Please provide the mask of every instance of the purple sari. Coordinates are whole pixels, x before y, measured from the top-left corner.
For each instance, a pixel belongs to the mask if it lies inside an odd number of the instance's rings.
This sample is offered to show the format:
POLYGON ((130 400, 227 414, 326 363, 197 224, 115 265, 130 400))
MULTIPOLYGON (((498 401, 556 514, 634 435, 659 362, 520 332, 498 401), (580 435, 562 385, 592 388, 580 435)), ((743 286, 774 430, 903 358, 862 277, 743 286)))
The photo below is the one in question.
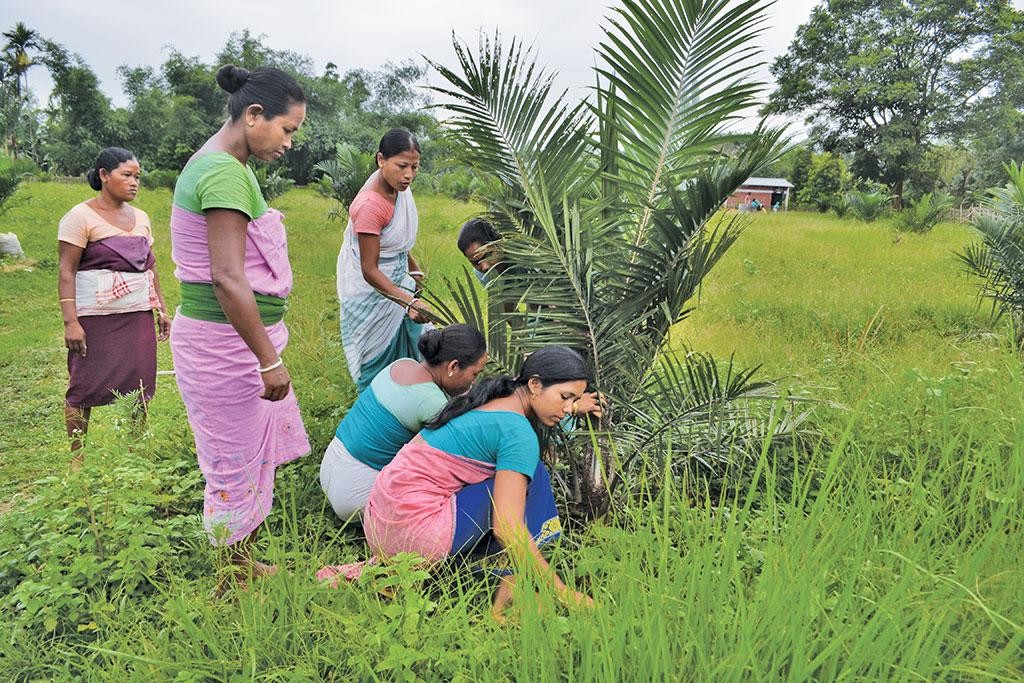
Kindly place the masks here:
MULTIPOLYGON (((149 401, 155 392, 156 358, 156 334, 152 311, 147 310, 101 315, 83 315, 78 319, 86 334, 87 352, 84 357, 69 351, 67 361, 70 380, 65 402, 71 406, 84 408, 110 404, 119 396, 140 390, 142 400, 149 401)), ((147 237, 126 235, 111 237, 87 244, 79 263, 79 270, 108 270, 130 273, 141 273, 152 268, 155 260, 147 237)))

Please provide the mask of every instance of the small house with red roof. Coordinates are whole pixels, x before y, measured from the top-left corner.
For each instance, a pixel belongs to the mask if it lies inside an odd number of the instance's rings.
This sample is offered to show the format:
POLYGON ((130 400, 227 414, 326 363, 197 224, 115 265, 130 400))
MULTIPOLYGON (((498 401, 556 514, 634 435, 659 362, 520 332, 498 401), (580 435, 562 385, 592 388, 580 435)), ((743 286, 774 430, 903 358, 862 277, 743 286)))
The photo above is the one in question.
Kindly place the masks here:
POLYGON ((786 180, 781 178, 749 177, 726 201, 726 208, 747 211, 751 210, 751 203, 756 199, 764 209, 769 210, 776 206, 781 210, 788 210, 790 192, 794 186, 786 180))

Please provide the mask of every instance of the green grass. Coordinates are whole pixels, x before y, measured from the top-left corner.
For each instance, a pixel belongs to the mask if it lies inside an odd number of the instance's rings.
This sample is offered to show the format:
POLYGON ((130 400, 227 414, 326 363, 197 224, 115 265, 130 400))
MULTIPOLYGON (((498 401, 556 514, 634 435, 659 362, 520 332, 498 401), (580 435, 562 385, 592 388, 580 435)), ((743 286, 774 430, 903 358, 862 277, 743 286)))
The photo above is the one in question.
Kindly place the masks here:
MULTIPOLYGON (((675 330, 673 342, 763 367, 762 373, 823 400, 814 410, 817 445, 790 456, 795 472, 767 450, 757 462, 750 489, 708 502, 698 487, 660 488, 653 500, 616 510, 612 519, 566 538, 553 560, 561 571, 596 597, 598 608, 575 612, 527 599, 513 626, 499 627, 488 619, 488 587, 472 575, 449 571, 428 581, 409 565, 334 592, 317 586, 311 575, 322 564, 358 559, 364 551, 356 531, 338 527, 318 488, 319 454, 353 396, 338 338, 333 269, 343 225, 325 220, 330 203, 309 190, 292 190, 275 204, 286 213, 296 285, 288 322, 292 335, 287 356, 315 453, 279 472, 275 505, 258 553, 288 569, 248 591, 213 599, 217 558, 203 538, 199 514, 202 493, 191 436, 172 380, 162 375, 146 436, 131 437, 123 405, 95 411, 87 466, 68 476, 60 409, 66 378, 56 297, 55 225, 67 207, 91 194, 84 185, 30 184, 20 190, 32 199, 6 217, 35 265, 5 263, 0 274, 0 371, 12 391, 0 440, 6 512, 0 518, 0 678, 18 680, 218 681, 417 680, 1020 680, 1024 675, 1024 610, 1020 558, 1024 556, 1024 369, 1000 326, 993 327, 952 255, 971 237, 965 227, 949 224, 894 244, 889 228, 812 214, 759 214, 707 283, 695 313, 675 330), (383 582, 398 582, 397 598, 385 601, 373 589, 383 582)), ((462 267, 453 243, 459 225, 479 207, 423 196, 418 258, 434 276, 462 267)), ((159 264, 170 300, 175 299, 167 236, 169 194, 153 190, 138 199, 156 225, 159 264)), ((169 370, 171 357, 163 347, 158 365, 169 370)))

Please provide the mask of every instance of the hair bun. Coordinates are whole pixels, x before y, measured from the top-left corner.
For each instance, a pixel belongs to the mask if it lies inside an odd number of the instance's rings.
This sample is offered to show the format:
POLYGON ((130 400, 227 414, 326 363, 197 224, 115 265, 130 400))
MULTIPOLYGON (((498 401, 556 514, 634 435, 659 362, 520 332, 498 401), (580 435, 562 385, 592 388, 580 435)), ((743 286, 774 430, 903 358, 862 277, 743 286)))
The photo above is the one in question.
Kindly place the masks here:
POLYGON ((220 87, 229 93, 233 93, 237 91, 245 84, 249 77, 251 72, 247 69, 230 64, 221 67, 218 71, 216 77, 217 82, 220 87))
POLYGON ((442 331, 435 328, 422 333, 418 341, 417 346, 421 354, 428 364, 435 365, 435 360, 441 351, 442 341, 442 331))
POLYGON ((102 189, 102 183, 97 170, 93 169, 89 170, 86 176, 89 186, 94 190, 98 191, 102 189))

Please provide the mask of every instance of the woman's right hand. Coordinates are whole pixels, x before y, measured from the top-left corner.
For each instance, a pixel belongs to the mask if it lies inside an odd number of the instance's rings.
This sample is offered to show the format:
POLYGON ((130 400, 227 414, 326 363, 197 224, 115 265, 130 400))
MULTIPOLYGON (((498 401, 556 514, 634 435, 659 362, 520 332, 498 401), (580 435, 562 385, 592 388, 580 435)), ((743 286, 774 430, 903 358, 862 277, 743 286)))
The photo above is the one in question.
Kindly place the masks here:
POLYGON ((565 587, 564 587, 556 593, 558 598, 564 605, 571 607, 585 607, 590 608, 594 607, 594 600, 589 596, 581 592, 565 587))
POLYGON ((264 391, 260 398, 271 401, 278 401, 284 399, 288 394, 290 386, 290 376, 284 364, 274 369, 260 374, 264 384, 264 391))
POLYGON ((415 307, 410 307, 408 313, 411 320, 416 323, 421 324, 429 322, 429 319, 417 309, 429 311, 428 305, 420 300, 416 300, 415 307))
POLYGON ((86 357, 86 334, 83 327, 76 321, 65 323, 65 345, 71 353, 76 353, 82 357, 86 357))

